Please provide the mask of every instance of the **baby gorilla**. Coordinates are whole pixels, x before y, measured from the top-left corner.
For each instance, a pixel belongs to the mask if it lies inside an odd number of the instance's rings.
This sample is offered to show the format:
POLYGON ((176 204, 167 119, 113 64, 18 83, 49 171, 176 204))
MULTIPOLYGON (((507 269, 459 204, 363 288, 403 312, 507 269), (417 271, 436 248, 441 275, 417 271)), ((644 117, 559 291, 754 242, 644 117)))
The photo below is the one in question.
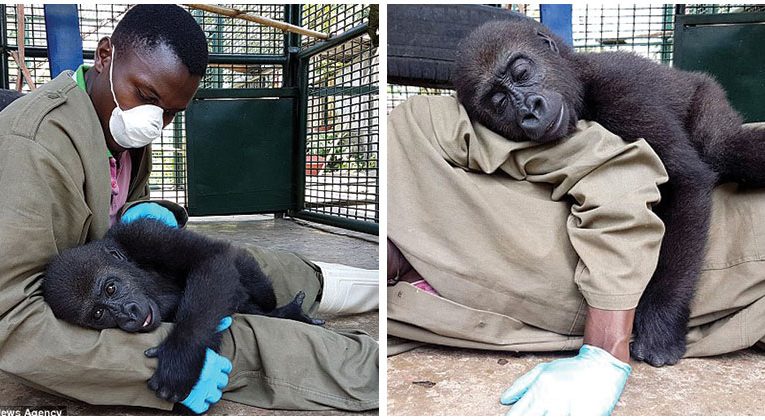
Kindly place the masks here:
POLYGON ((148 385, 161 398, 176 402, 185 398, 199 377, 204 362, 206 347, 218 351, 221 337, 216 328, 221 319, 236 312, 283 318, 319 325, 324 322, 308 317, 301 308, 305 295, 301 290, 289 304, 278 308, 271 282, 248 251, 189 231, 169 227, 157 220, 140 219, 129 224, 117 224, 110 229, 104 238, 63 252, 49 263, 43 282, 44 298, 58 318, 85 327, 100 329, 117 327, 130 332, 145 332, 155 330, 163 320, 175 322, 175 326, 165 340, 156 348, 148 350, 147 355, 158 356, 158 366, 148 385))
POLYGON ((656 270, 637 307, 634 328, 635 339, 631 346, 631 356, 657 366, 674 363, 685 353, 685 337, 694 287, 700 273, 709 223, 712 189, 717 181, 745 182, 755 186, 765 185, 765 131, 742 127, 742 119, 730 105, 722 88, 710 76, 670 68, 630 53, 620 52, 577 54, 542 25, 530 19, 490 22, 478 28, 462 41, 456 62, 455 83, 458 96, 471 118, 513 141, 553 142, 570 134, 579 119, 594 120, 629 142, 643 137, 661 158, 669 175, 669 182, 661 187, 662 202, 654 209, 665 223, 666 230, 656 270))

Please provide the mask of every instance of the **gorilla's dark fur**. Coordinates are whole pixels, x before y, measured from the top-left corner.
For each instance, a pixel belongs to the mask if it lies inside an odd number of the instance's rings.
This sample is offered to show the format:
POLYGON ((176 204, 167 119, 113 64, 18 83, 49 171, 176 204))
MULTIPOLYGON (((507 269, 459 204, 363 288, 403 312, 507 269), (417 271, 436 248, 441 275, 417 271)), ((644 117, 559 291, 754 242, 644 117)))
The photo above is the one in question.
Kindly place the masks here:
POLYGON ((0 89, 0 112, 12 102, 24 95, 14 90, 0 89))
POLYGON ((662 200, 655 210, 665 222, 666 231, 656 271, 638 305, 634 327, 635 339, 631 346, 631 356, 657 366, 675 363, 684 354, 689 308, 704 254, 711 207, 711 191, 718 181, 744 182, 757 186, 765 185, 765 132, 742 128, 742 119, 730 105, 721 86, 706 74, 686 72, 660 65, 631 53, 617 52, 578 54, 543 26, 535 21, 515 21, 492 21, 479 27, 460 44, 454 81, 459 98, 471 117, 510 140, 544 142, 555 141, 570 133, 578 119, 594 120, 629 142, 644 137, 662 159, 671 180, 661 188, 662 200))
POLYGON ((176 402, 186 397, 199 376, 207 348, 218 350, 221 338, 216 328, 221 319, 236 312, 286 318, 313 324, 324 323, 307 316, 300 308, 305 295, 302 291, 287 305, 276 308, 276 298, 270 281, 251 254, 245 250, 186 230, 171 228, 156 220, 141 219, 129 224, 117 224, 110 229, 105 238, 63 252, 49 263, 43 282, 44 298, 58 318, 82 326, 97 329, 117 327, 130 332, 144 332, 156 329, 162 321, 175 321, 175 327, 161 345, 148 351, 146 355, 159 357, 158 366, 148 385, 161 398, 176 402))

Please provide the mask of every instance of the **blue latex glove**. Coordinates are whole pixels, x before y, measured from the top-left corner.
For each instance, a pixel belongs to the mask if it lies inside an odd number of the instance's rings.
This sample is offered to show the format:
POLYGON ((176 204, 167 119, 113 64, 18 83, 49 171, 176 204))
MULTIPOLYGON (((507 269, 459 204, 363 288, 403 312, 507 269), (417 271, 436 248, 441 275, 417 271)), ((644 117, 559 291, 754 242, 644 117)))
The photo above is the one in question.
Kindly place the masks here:
POLYGON ((153 218, 165 223, 166 225, 177 228, 178 224, 176 219, 173 213, 165 207, 159 204, 151 202, 147 202, 134 205, 124 212, 121 218, 121 223, 129 223, 141 218, 153 218))
POLYGON ((576 357, 556 360, 552 362, 540 364, 514 382, 510 388, 503 393, 500 400, 503 405, 515 404, 506 415, 577 415, 581 416, 610 415, 620 397, 631 370, 630 365, 617 359, 603 349, 584 344, 576 357))
MULTIPOLYGON (((179 403, 184 405, 196 414, 201 414, 207 411, 210 406, 218 402, 222 396, 222 390, 228 383, 228 376, 232 369, 232 363, 226 358, 221 356, 208 347, 206 350, 205 361, 198 380, 187 397, 179 403)), ((222 319, 217 328, 217 332, 221 332, 228 328, 232 322, 232 318, 228 316, 222 319)))

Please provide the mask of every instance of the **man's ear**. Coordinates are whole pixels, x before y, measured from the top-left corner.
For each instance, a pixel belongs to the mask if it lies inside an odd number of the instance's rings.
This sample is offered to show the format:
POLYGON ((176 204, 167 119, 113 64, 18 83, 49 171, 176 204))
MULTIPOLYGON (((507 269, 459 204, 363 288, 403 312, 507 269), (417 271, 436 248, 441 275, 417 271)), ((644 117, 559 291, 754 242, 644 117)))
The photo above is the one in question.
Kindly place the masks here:
POLYGON ((556 52, 554 53, 559 54, 559 50, 555 41, 551 36, 541 31, 536 32, 541 39, 547 44, 551 51, 556 52))
POLYGON ((107 64, 110 64, 112 55, 112 45, 111 41, 109 37, 103 37, 99 42, 96 49, 94 56, 94 64, 93 68, 100 73, 104 69, 107 64))

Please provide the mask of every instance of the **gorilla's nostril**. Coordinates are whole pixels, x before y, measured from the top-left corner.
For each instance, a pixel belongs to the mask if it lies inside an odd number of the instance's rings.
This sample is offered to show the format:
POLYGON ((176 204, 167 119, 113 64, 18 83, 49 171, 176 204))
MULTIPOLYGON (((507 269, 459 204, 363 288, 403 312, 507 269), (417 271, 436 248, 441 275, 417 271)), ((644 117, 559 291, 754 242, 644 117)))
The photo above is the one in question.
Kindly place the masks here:
POLYGON ((140 314, 141 310, 139 306, 135 303, 127 303, 124 307, 123 309, 124 313, 130 317, 132 319, 136 319, 140 314))
POLYGON ((545 99, 541 96, 537 95, 533 95, 527 99, 528 107, 531 113, 540 118, 545 112, 547 107, 545 99))

